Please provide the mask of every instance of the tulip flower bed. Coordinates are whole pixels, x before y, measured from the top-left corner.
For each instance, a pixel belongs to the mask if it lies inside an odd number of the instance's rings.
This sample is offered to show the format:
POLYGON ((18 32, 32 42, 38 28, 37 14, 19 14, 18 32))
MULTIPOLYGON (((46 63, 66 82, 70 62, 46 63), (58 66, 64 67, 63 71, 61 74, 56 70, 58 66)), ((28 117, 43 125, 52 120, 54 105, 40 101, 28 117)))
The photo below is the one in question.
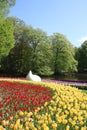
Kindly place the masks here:
POLYGON ((87 130, 87 95, 80 90, 76 88, 68 86, 50 82, 32 82, 25 80, 12 80, 8 79, 10 80, 1 80, 0 83, 0 111, 1 115, 0 120, 0 130, 87 130))
POLYGON ((7 116, 7 119, 9 115, 13 115, 13 113, 19 110, 26 111, 31 111, 35 110, 35 108, 42 106, 45 102, 50 100, 52 98, 52 94, 51 90, 47 89, 46 87, 34 86, 26 84, 22 84, 14 82, 0 81, 0 98, 1 102, 0 103, 0 107, 2 111, 0 116, 3 118, 5 117, 6 118, 7 116))

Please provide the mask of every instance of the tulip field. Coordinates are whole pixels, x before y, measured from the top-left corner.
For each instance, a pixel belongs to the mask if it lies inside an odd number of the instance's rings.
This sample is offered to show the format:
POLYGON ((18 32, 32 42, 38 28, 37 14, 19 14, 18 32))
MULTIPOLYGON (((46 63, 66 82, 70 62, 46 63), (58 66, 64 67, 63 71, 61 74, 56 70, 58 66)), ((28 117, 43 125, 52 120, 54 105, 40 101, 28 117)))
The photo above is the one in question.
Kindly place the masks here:
POLYGON ((39 82, 29 81, 25 79, 20 79, 0 78, 0 130, 87 130, 87 94, 82 92, 82 90, 77 89, 77 88, 66 85, 56 83, 48 82, 39 82))

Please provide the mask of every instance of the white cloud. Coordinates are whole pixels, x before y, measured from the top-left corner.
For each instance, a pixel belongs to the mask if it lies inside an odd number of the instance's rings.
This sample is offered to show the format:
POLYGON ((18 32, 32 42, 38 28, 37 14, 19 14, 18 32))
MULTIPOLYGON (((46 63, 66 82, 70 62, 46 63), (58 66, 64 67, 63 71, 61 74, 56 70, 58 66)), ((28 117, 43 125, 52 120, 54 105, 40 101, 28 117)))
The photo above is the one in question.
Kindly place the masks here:
POLYGON ((87 36, 86 37, 82 37, 78 40, 81 44, 82 43, 87 40, 87 36))

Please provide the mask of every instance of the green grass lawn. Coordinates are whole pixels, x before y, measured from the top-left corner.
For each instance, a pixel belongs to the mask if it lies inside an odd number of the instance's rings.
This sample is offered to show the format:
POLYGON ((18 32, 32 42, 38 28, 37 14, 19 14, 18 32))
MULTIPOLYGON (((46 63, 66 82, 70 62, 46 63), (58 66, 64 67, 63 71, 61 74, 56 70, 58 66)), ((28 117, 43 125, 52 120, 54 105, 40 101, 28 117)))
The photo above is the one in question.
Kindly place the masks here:
POLYGON ((87 90, 83 90, 83 92, 87 94, 87 90))

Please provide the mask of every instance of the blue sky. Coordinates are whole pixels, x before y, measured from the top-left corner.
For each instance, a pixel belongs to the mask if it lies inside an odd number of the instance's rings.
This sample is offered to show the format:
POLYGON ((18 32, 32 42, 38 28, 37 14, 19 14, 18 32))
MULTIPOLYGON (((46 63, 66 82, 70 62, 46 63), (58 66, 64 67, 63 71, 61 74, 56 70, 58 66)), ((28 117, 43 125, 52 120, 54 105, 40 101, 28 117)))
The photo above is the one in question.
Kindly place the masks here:
POLYGON ((16 0, 16 2, 15 6, 10 9, 9 17, 10 16, 15 16, 21 19, 28 25, 30 25, 35 28, 39 28, 46 32, 48 35, 52 35, 54 33, 60 33, 64 34, 71 43, 75 46, 79 47, 83 42, 83 41, 87 39, 87 4, 87 0, 16 0))

